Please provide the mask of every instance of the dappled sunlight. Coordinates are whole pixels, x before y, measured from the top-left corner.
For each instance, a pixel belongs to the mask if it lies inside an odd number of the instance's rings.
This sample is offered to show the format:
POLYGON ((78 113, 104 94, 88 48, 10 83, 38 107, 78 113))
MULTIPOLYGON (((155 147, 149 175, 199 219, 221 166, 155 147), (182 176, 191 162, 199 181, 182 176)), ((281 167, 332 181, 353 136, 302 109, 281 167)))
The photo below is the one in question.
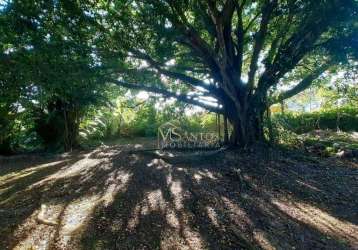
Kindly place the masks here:
POLYGON ((103 188, 103 192, 88 196, 89 195, 83 196, 69 203, 70 204, 59 203, 60 201, 55 200, 42 204, 40 209, 35 211, 22 225, 20 225, 15 234, 30 232, 28 236, 17 245, 17 249, 27 249, 33 247, 41 249, 48 249, 49 245, 54 243, 55 238, 57 247, 68 247, 71 245, 77 245, 81 235, 87 223, 91 220, 94 209, 100 204, 107 206, 111 204, 116 193, 120 191, 125 191, 126 185, 130 178, 130 174, 123 171, 115 171, 110 174, 103 188))
POLYGON ((186 242, 191 249, 205 249, 205 245, 203 240, 199 232, 193 229, 187 225, 187 221, 185 219, 184 221, 185 225, 184 223, 182 230, 182 233, 184 237, 186 242))
MULTIPOLYGON (((20 224, 14 232, 19 241, 15 248, 18 249, 49 249, 53 247, 72 249, 79 245, 81 236, 92 218, 94 210, 100 205, 107 208, 113 201, 118 192, 125 192, 127 185, 131 178, 132 174, 126 170, 120 168, 116 169, 113 162, 109 161, 110 157, 117 155, 120 151, 112 150, 110 151, 98 151, 97 158, 92 158, 94 151, 83 156, 84 158, 62 167, 56 172, 43 177, 23 191, 31 194, 35 194, 39 192, 48 192, 48 195, 43 195, 38 209, 36 209, 20 224)), ((41 167, 58 165, 60 162, 52 163, 41 165, 41 167)))
POLYGON ((52 201, 45 203, 41 204, 39 212, 36 219, 38 223, 42 223, 48 225, 57 225, 59 224, 60 216, 62 213, 65 206, 61 201, 52 200, 52 201))
POLYGON ((146 196, 145 201, 145 202, 142 207, 142 214, 145 215, 151 212, 156 211, 164 211, 166 207, 162 192, 160 189, 149 192, 146 196))
POLYGON ((159 227, 162 232, 163 237, 161 237, 160 244, 163 249, 205 249, 205 244, 199 231, 193 228, 191 224, 192 215, 187 212, 184 205, 186 199, 190 198, 189 192, 183 188, 183 184, 181 180, 176 179, 177 177, 175 173, 179 169, 171 167, 173 166, 160 158, 152 158, 145 166, 155 170, 152 174, 163 174, 164 182, 161 188, 144 192, 142 199, 138 201, 132 210, 126 225, 125 229, 135 234, 143 227, 147 220, 153 216, 159 216, 163 217, 164 221, 152 221, 154 227, 159 227), (170 196, 166 193, 168 191, 170 196))
POLYGON ((79 233, 80 235, 82 229, 91 217, 92 212, 96 206, 101 200, 100 195, 95 195, 87 197, 82 197, 79 199, 74 201, 66 207, 66 209, 63 214, 59 231, 59 238, 57 243, 61 246, 67 246, 72 239, 78 239, 79 233))
POLYGON ((41 185, 47 182, 53 182, 59 179, 72 177, 74 176, 83 174, 89 171, 94 167, 101 163, 101 159, 93 159, 89 158, 90 154, 86 154, 84 158, 80 160, 69 166, 66 166, 61 169, 55 173, 40 181, 30 186, 29 185, 29 189, 33 188, 39 185, 41 185))
POLYGON ((67 160, 58 160, 60 161, 56 161, 48 163, 42 164, 27 168, 24 169, 19 171, 15 171, 5 175, 1 176, 0 177, 0 187, 5 185, 10 182, 17 181, 20 179, 30 175, 36 172, 45 168, 52 167, 60 164, 66 161, 67 160))
POLYGON ((200 184, 201 181, 203 177, 201 177, 203 176, 197 173, 193 173, 195 174, 193 176, 197 183, 200 184))
MULTIPOLYGON (((145 152, 122 151, 119 147, 108 147, 104 149, 97 149, 82 155, 83 158, 68 158, 65 162, 57 161, 46 165, 57 167, 32 180, 27 189, 23 188, 19 201, 23 202, 28 209, 16 222, 16 226, 10 234, 17 240, 12 247, 16 249, 76 249, 83 245, 85 249, 95 248, 106 249, 114 248, 123 249, 130 247, 134 249, 219 249, 222 245, 229 249, 245 249, 252 245, 264 249, 290 248, 302 239, 309 240, 308 247, 313 246, 322 237, 332 237, 318 246, 326 246, 344 240, 352 246, 357 240, 357 226, 323 210, 307 203, 297 202, 302 198, 298 197, 295 203, 287 203, 277 198, 284 199, 289 192, 305 191, 309 194, 319 194, 326 191, 317 181, 295 175, 288 190, 281 180, 287 181, 287 174, 278 168, 266 169, 241 168, 239 173, 236 168, 225 169, 215 168, 203 160, 191 162, 187 159, 181 160, 183 156, 161 157, 156 154, 145 152), (265 180, 274 175, 280 185, 280 193, 267 184, 273 184, 265 180), (302 230, 310 232, 301 236, 302 230)), ((0 192, 5 192, 13 186, 10 181, 0 192)), ((41 169, 46 169, 44 164, 41 169)))
POLYGON ((143 147, 143 145, 141 144, 135 144, 134 147, 136 149, 142 149, 143 147))
MULTIPOLYGON (((12 204, 14 202, 23 201, 29 202, 30 197, 26 193, 32 188, 28 188, 35 183, 40 181, 57 171, 67 164, 68 164, 68 160, 63 160, 57 161, 53 161, 48 163, 40 164, 30 164, 29 167, 23 166, 24 168, 17 171, 13 171, 10 175, 4 175, 10 178, 2 178, 7 180, 5 180, 0 183, 0 205, 6 207, 12 204)), ((10 163, 4 168, 9 170, 13 170, 18 168, 18 164, 10 163)))
POLYGON ((132 175, 132 174, 129 173, 124 171, 119 170, 114 172, 110 174, 108 179, 107 179, 105 184, 106 188, 102 195, 101 200, 103 200, 105 206, 107 206, 111 204, 114 200, 115 195, 120 191, 125 191, 127 187, 127 184, 130 179, 132 175))
POLYGON ((184 209, 184 199, 189 199, 189 194, 183 190, 181 181, 174 181, 172 180, 169 184, 169 188, 172 196, 175 210, 168 209, 166 214, 166 218, 169 225, 173 226, 174 229, 184 238, 187 245, 193 249, 203 249, 204 245, 203 240, 199 232, 190 226, 190 215, 184 209), (180 215, 179 218, 176 214, 176 211, 180 215))
POLYGON ((177 230, 181 229, 180 228, 180 222, 176 212, 174 209, 172 209, 169 207, 166 212, 166 220, 168 224, 169 225, 173 228, 177 230))
POLYGON ((208 216, 214 226, 219 227, 220 227, 218 219, 218 217, 217 213, 213 207, 207 206, 206 209, 208 216))
POLYGON ((167 163, 162 159, 158 159, 156 158, 151 161, 151 162, 146 165, 149 167, 154 167, 158 169, 158 170, 172 166, 172 165, 167 163))
POLYGON ((229 214, 230 219, 241 229, 244 230, 253 226, 253 224, 250 218, 245 210, 244 210, 235 203, 233 202, 229 199, 225 197, 222 197, 222 200, 224 204, 228 209, 230 213, 229 214))
MULTIPOLYGON (((183 207, 182 202, 180 199, 181 196, 175 196, 177 197, 173 208, 171 203, 165 200, 161 190, 157 189, 147 193, 142 201, 135 206, 129 219, 127 225, 128 230, 134 233, 144 217, 157 212, 163 215, 168 226, 162 225, 164 231, 163 234, 168 234, 169 237, 162 238, 161 244, 166 250, 168 246, 179 247, 177 244, 178 238, 184 244, 180 244, 180 249, 203 249, 204 244, 199 232, 192 229, 189 225, 189 216, 184 211, 180 211, 183 207), (170 237, 174 237, 174 240, 170 237)), ((180 191, 180 185, 173 181, 173 192, 180 191)))
POLYGON ((313 227, 318 230, 324 234, 334 238, 343 239, 347 241, 352 247, 358 247, 358 226, 354 224, 339 219, 334 217, 326 212, 310 204, 302 202, 284 201, 273 199, 272 202, 279 209, 291 217, 299 221, 309 225, 313 227))
POLYGON ((0 0, 0 250, 14 249, 19 250, 78 250, 175 250, 308 249, 358 249, 358 0, 113 0, 0 0))
POLYGON ((173 197, 174 197, 174 201, 175 209, 180 210, 183 208, 183 194, 182 183, 179 181, 172 181, 170 184, 170 191, 173 197))
POLYGON ((90 218, 91 213, 100 200, 99 195, 88 197, 83 197, 74 201, 67 205, 61 203, 49 202, 41 205, 40 209, 35 211, 17 230, 15 234, 19 235, 28 233, 27 237, 19 242, 15 249, 49 249, 56 239, 56 246, 58 243, 58 247, 63 247, 67 246, 72 237, 80 233, 80 229, 84 226, 86 221, 90 218))
POLYGON ((296 180, 296 181, 298 184, 310 189, 317 192, 321 192, 323 191, 314 186, 305 182, 300 180, 296 180))
POLYGON ((272 250, 277 248, 273 246, 267 238, 267 233, 261 230, 254 230, 253 235, 253 236, 255 240, 259 245, 262 249, 267 250, 272 250))
POLYGON ((204 171, 199 171, 198 170, 197 175, 199 174, 200 176, 208 178, 214 180, 218 180, 216 176, 210 171, 207 169, 202 170, 204 171))
POLYGON ((41 249, 49 249, 51 243, 55 237, 57 231, 55 225, 57 225, 59 217, 63 210, 65 204, 56 204, 54 201, 49 203, 41 205, 40 209, 34 211, 32 215, 26 219, 24 223, 18 227, 14 234, 17 237, 21 238, 26 237, 20 241, 14 249, 34 249, 32 248, 41 249))
POLYGON ((87 158, 98 158, 96 159, 108 158, 112 157, 112 156, 120 154, 123 150, 121 148, 107 147, 102 146, 102 147, 99 148, 88 154, 87 153, 87 158))
POLYGON ((24 240, 19 243, 14 249, 15 250, 31 249, 42 250, 46 250, 50 248, 50 245, 55 236, 56 232, 55 228, 52 227, 47 225, 40 225, 31 230, 31 234, 24 240))
MULTIPOLYGON (((0 188, 0 195, 1 195, 12 189, 14 186, 15 185, 11 185, 3 188, 0 188)), ((1 201, 0 204, 2 203, 1 201)))
MULTIPOLYGON (((133 230, 138 226, 139 222, 139 218, 141 215, 145 215, 146 211, 142 211, 142 206, 139 204, 137 204, 133 210, 133 211, 128 221, 127 228, 131 231, 133 230)), ((116 230, 119 230, 114 228, 113 230, 118 231, 116 230)))

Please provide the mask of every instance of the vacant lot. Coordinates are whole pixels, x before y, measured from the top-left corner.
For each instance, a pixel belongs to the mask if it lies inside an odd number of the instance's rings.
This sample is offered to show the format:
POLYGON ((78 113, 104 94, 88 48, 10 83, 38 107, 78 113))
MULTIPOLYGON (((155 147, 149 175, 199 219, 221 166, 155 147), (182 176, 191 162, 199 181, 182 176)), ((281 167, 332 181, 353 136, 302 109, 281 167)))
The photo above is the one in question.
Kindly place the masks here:
POLYGON ((252 248, 275 249, 353 249, 358 247, 358 164, 352 160, 322 159, 296 153, 258 149, 247 152, 233 151, 190 153, 164 153, 141 150, 142 145, 127 145, 100 147, 95 150, 56 156, 19 156, 0 159, 0 249, 192 249, 248 249, 252 248))

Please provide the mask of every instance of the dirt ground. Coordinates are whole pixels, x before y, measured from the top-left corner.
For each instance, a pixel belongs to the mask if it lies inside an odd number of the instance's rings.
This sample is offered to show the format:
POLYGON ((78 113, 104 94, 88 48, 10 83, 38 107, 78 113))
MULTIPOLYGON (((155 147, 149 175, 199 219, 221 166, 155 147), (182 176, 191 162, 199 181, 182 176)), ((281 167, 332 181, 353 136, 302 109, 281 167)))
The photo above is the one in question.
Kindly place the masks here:
MULTIPOLYGON (((249 152, 232 151, 185 153, 145 151, 142 144, 103 146, 93 150, 55 156, 28 155, 0 158, 0 249, 358 249, 358 162, 328 158, 319 158, 299 153, 260 148, 249 152)), ((152 147, 147 143, 144 148, 152 147)))

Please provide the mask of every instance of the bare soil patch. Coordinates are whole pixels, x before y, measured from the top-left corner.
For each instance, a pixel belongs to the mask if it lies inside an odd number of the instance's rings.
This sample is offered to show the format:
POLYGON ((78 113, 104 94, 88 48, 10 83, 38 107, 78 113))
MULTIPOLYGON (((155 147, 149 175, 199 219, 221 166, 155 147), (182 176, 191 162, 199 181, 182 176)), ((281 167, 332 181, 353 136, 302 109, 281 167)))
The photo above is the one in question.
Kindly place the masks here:
POLYGON ((154 142, 146 142, 144 146, 132 144, 113 146, 105 146, 92 150, 57 156, 29 156, 0 158, 0 249, 232 249, 356 249, 358 245, 358 164, 352 160, 317 158, 299 153, 260 148, 247 151, 225 151, 197 153, 165 153, 141 150, 153 146, 154 142))

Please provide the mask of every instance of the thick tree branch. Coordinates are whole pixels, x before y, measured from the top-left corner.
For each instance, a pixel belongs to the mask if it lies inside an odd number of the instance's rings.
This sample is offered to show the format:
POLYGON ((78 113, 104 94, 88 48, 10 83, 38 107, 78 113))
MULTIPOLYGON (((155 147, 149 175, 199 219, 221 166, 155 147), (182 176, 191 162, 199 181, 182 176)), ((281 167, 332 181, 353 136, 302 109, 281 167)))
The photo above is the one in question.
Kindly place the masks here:
POLYGON ((166 12, 168 14, 166 16, 173 26, 173 29, 179 31, 180 35, 177 36, 176 41, 186 46, 197 56, 201 59, 203 63, 207 65, 211 72, 213 77, 218 81, 222 80, 221 77, 217 72, 219 72, 219 66, 216 56, 215 51, 211 47, 205 40, 201 38, 199 34, 195 29, 188 21, 184 13, 182 6, 178 6, 176 1, 168 0, 161 1, 155 0, 148 1, 156 8, 166 12))
POLYGON ((290 12, 288 16, 286 19, 286 21, 284 17, 280 18, 277 20, 277 24, 281 23, 285 23, 285 25, 278 30, 276 36, 272 42, 271 45, 270 50, 265 60, 264 61, 266 67, 268 67, 272 64, 275 57, 280 46, 284 41, 287 36, 287 34, 289 30, 290 25, 293 19, 293 16, 290 12))
POLYGON ((233 15, 235 11, 236 5, 236 4, 235 0, 226 0, 226 1, 223 8, 222 13, 223 22, 224 26, 227 25, 231 25, 233 15))
POLYGON ((303 79, 297 85, 290 89, 280 94, 271 100, 270 105, 281 102, 286 99, 290 98, 310 87, 313 81, 317 78, 330 67, 330 64, 324 64, 313 72, 308 75, 303 79))
MULTIPOLYGON (((325 18, 321 18, 316 22, 308 22, 307 25, 304 25, 296 32, 279 48, 276 56, 273 63, 266 65, 266 69, 260 78, 256 92, 256 93, 261 94, 266 92, 270 87, 274 85, 288 72, 295 68, 301 59, 308 53, 314 49, 314 45, 321 35, 321 34, 325 32, 329 26, 329 23, 326 18, 329 18, 328 16, 325 18)), ((334 9, 331 9, 332 14, 333 13, 334 9)))
POLYGON ((262 12, 258 12, 250 21, 245 28, 243 32, 245 35, 251 27, 260 15, 261 13, 262 12))
POLYGON ((237 61, 235 57, 235 51, 234 47, 235 45, 232 36, 232 23, 233 15, 237 7, 237 3, 232 0, 227 0, 224 4, 223 8, 220 12, 217 7, 217 2, 213 0, 208 0, 207 4, 209 11, 210 16, 215 26, 216 30, 217 52, 218 64, 220 72, 219 86, 225 93, 235 104, 236 108, 240 110, 241 105, 237 98, 238 93, 240 92, 240 88, 242 88, 240 76, 241 73, 235 65, 237 61))
POLYGON ((238 73, 238 78, 240 78, 241 80, 242 70, 243 59, 244 49, 244 38, 245 36, 243 24, 243 8, 246 2, 246 0, 244 0, 242 4, 239 6, 237 6, 237 17, 238 21, 237 22, 237 29, 236 33, 237 41, 236 49, 237 51, 234 60, 234 67, 237 69, 238 73))
POLYGON ((216 30, 216 37, 219 47, 219 51, 222 52, 218 54, 221 61, 221 66, 223 63, 224 69, 228 65, 233 66, 234 60, 234 45, 231 34, 232 28, 232 18, 235 11, 236 7, 234 0, 227 0, 224 4, 222 11, 219 11, 216 6, 216 1, 210 0, 208 3, 209 13, 216 30))
POLYGON ((232 21, 234 13, 236 9, 236 5, 234 0, 227 0, 221 13, 222 30, 223 36, 225 42, 225 46, 224 46, 227 57, 228 62, 227 62, 230 66, 231 68, 234 64, 235 54, 233 37, 232 36, 232 21))
POLYGON ((267 33, 268 26, 272 12, 277 3, 277 0, 267 0, 263 7, 262 8, 262 17, 259 30, 257 34, 255 36, 255 42, 252 56, 250 66, 248 77, 248 94, 250 94, 253 88, 255 77, 256 72, 258 67, 258 61, 260 53, 264 45, 265 37, 267 33))
POLYGON ((131 50, 135 57, 139 59, 142 59, 146 61, 160 73, 174 79, 180 80, 188 84, 192 87, 201 87, 215 95, 216 91, 216 88, 196 78, 189 76, 185 74, 168 70, 164 68, 162 64, 156 61, 148 55, 144 53, 137 50, 131 50))
POLYGON ((217 113, 221 113, 224 111, 218 107, 212 106, 204 103, 199 100, 194 96, 189 96, 185 94, 174 93, 165 89, 160 88, 137 83, 129 83, 124 81, 112 79, 110 78, 106 78, 106 81, 116 84, 116 85, 131 89, 136 89, 141 90, 162 95, 166 97, 171 97, 183 102, 186 103, 201 107, 209 111, 217 113))
MULTIPOLYGON (((184 36, 185 40, 183 42, 182 37, 178 37, 178 41, 184 44, 193 50, 203 61, 210 69, 212 76, 217 83, 219 83, 219 87, 222 89, 225 95, 229 96, 237 105, 240 105, 237 99, 237 87, 231 83, 238 82, 238 79, 232 79, 232 77, 237 78, 238 74, 232 74, 232 72, 227 72, 227 69, 219 59, 218 55, 209 45, 205 40, 203 40, 195 29, 188 21, 185 16, 182 9, 178 8, 173 1, 166 0, 166 2, 170 8, 169 10, 170 14, 168 17, 173 24, 173 27, 181 32, 184 36)), ((220 18, 221 12, 218 11, 216 7, 215 1, 211 0, 208 3, 214 25, 218 26, 217 20, 220 18)), ((216 39, 221 40, 217 38, 221 36, 219 34, 216 39)), ((222 50, 225 46, 220 46, 222 50)), ((222 95, 223 93, 219 93, 222 95)))
MULTIPOLYGON (((207 42, 201 38, 199 34, 192 25, 190 25, 184 14, 181 9, 178 9, 171 1, 167 1, 173 13, 169 17, 175 28, 181 31, 185 36, 187 43, 196 53, 200 55, 203 60, 207 63, 210 68, 218 68, 218 64, 217 64, 215 52, 211 48, 207 42)), ((178 40, 181 42, 181 39, 178 40)))

